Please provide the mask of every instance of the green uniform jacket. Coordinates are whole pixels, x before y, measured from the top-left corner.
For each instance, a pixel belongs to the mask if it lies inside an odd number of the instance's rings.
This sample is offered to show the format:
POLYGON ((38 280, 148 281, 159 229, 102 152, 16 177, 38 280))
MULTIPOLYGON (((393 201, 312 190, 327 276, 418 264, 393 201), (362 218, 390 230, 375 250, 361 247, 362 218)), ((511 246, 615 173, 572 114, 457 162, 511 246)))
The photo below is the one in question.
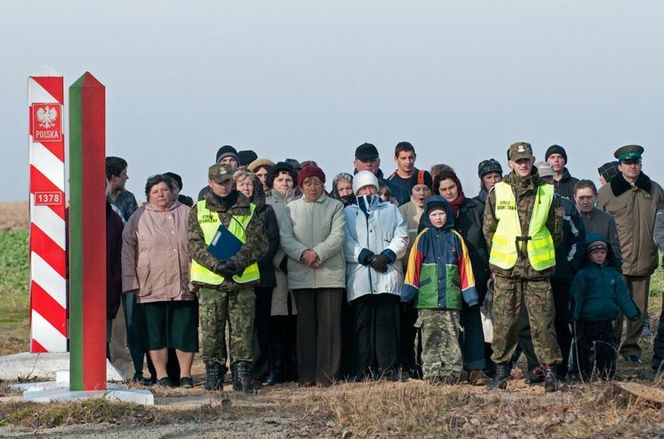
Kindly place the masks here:
MULTIPOLYGON (((527 235, 536 194, 535 188, 546 183, 541 180, 534 167, 529 177, 520 178, 512 171, 503 181, 511 186, 514 191, 518 214, 523 235, 527 235)), ((541 271, 535 270, 529 263, 525 244, 518 246, 521 250, 514 266, 509 269, 503 269, 492 264, 490 266, 491 271, 498 276, 525 279, 537 279, 550 278, 554 272, 555 266, 541 271)), ((498 222, 495 214, 496 198, 495 191, 491 190, 487 198, 484 214, 483 232, 487 242, 489 254, 498 222)), ((551 234, 555 247, 560 243, 562 235, 562 220, 564 212, 561 208, 555 208, 553 203, 548 215, 547 226, 551 234)))
MULTIPOLYGON (((263 258, 268 250, 268 244, 262 223, 258 215, 254 214, 246 228, 247 241, 238 252, 230 260, 241 270, 263 258)), ((195 204, 189 214, 188 237, 188 247, 191 257, 199 264, 212 271, 220 261, 207 251, 208 246, 205 242, 203 232, 198 222, 197 206, 195 204)), ((205 196, 206 205, 207 209, 218 213, 220 222, 228 228, 232 215, 248 215, 250 211, 249 201, 242 193, 236 192, 237 199, 233 205, 228 208, 222 205, 219 198, 210 190, 205 196)), ((198 286, 228 290, 232 290, 242 287, 246 288, 246 284, 239 285, 225 277, 223 284, 217 286, 202 284, 198 286)))

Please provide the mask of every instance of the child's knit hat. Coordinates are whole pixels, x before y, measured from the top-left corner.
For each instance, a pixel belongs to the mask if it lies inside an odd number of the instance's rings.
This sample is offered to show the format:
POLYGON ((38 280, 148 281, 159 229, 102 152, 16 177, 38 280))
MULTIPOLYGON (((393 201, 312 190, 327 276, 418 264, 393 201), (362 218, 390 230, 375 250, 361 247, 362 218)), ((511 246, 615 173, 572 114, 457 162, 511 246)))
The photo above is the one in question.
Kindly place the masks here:
POLYGON ((594 252, 601 249, 608 250, 608 245, 606 239, 601 235, 597 233, 589 233, 586 239, 586 254, 590 255, 594 252))

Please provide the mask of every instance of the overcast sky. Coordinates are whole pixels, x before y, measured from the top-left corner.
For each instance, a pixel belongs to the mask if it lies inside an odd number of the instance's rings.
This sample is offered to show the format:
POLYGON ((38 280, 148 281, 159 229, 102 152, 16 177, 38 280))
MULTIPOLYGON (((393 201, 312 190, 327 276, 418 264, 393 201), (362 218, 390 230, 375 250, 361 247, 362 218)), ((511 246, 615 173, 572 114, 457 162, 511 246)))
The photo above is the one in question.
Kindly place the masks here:
POLYGON ((220 145, 230 144, 276 161, 288 157, 317 160, 330 179, 339 171, 351 171, 354 147, 368 140, 380 149, 384 173, 393 172, 393 146, 402 139, 414 143, 420 169, 442 161, 455 167, 469 195, 478 192, 477 162, 493 156, 506 165, 506 148, 514 141, 530 141, 541 160, 548 145, 557 143, 567 148, 572 175, 597 179, 596 167, 612 159, 612 153, 620 144, 637 143, 645 146, 644 173, 664 183, 664 125, 662 108, 664 104, 664 4, 660 1, 400 1, 130 1, 59 1, 1 0, 0 9, 0 141, 3 165, 0 200, 26 200, 28 192, 27 77, 46 64, 64 75, 66 88, 88 70, 107 86, 107 155, 123 156, 129 163, 129 189, 142 199, 147 176, 170 170, 183 175, 185 193, 194 196, 207 180, 207 169, 220 145))

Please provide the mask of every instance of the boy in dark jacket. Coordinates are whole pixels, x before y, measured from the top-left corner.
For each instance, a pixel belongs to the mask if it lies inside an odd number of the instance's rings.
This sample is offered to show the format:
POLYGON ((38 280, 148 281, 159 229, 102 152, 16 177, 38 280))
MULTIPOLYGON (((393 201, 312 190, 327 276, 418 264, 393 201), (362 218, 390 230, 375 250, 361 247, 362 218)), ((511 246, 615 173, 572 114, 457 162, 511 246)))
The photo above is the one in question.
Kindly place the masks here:
POLYGON ((449 383, 458 381, 462 368, 462 357, 459 342, 459 311, 464 300, 468 306, 478 306, 478 296, 468 251, 461 235, 453 229, 455 223, 453 213, 449 203, 439 196, 433 196, 427 201, 421 221, 425 227, 417 236, 410 252, 406 276, 401 293, 402 302, 414 302, 418 312, 418 319, 415 326, 421 329, 422 337, 422 360, 423 377, 428 381, 449 383))
POLYGON ((596 233, 590 233, 586 240, 587 265, 577 273, 572 284, 571 293, 574 303, 573 314, 577 343, 579 373, 586 379, 591 378, 594 371, 599 377, 610 379, 615 373, 618 343, 613 325, 621 310, 629 320, 636 320, 640 314, 639 310, 632 301, 626 284, 620 272, 617 270, 606 238, 596 233))

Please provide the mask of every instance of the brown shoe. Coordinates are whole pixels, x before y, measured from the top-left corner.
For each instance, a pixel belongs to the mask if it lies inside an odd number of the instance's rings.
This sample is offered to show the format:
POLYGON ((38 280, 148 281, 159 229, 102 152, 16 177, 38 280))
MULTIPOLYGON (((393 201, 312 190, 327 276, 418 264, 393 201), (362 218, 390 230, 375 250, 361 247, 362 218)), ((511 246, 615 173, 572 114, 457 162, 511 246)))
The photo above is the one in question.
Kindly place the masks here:
POLYGON ((468 383, 474 386, 486 386, 491 380, 484 374, 482 370, 470 370, 468 377, 468 383))
POLYGON ((298 386, 301 387, 315 387, 316 385, 316 381, 312 380, 310 381, 303 381, 298 383, 298 386))

